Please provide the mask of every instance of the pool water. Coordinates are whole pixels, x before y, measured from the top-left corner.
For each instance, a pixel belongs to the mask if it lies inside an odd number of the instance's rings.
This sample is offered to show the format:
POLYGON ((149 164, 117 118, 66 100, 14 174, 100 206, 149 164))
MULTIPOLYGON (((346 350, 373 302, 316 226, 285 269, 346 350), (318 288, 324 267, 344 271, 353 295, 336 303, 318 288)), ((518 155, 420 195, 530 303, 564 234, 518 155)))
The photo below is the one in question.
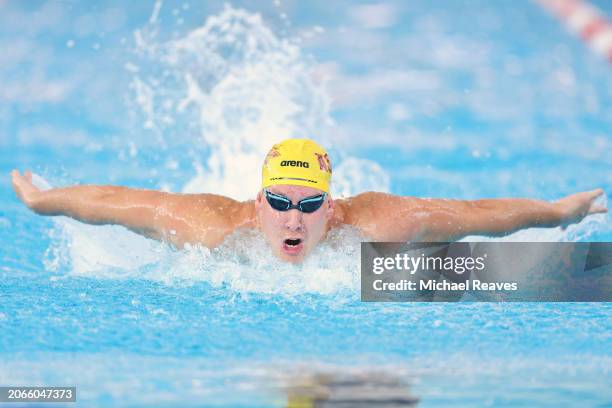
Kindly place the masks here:
MULTIPOLYGON (((34 216, 15 198, 8 175, 11 169, 32 169, 53 186, 81 183, 115 184, 180 192, 211 191, 241 199, 252 198, 257 190, 260 163, 269 147, 283 135, 313 137, 329 148, 334 166, 333 194, 340 197, 373 189, 397 194, 465 199, 514 196, 553 200, 573 192, 601 187, 612 193, 610 66, 586 49, 534 3, 457 1, 443 8, 421 1, 408 3, 342 4, 347 13, 335 15, 324 3, 300 4, 192 4, 185 2, 159 2, 125 6, 118 3, 82 5, 60 2, 0 5, 0 41, 12 49, 0 77, 19 86, 0 95, 0 175, 0 330, 0 385, 76 386, 79 406, 285 406, 288 388, 306 374, 391 376, 399 379, 423 407, 524 406, 612 406, 611 307, 606 303, 366 303, 359 301, 359 233, 346 227, 336 231, 299 267, 275 260, 257 232, 239 231, 215 251, 197 247, 177 251, 116 226, 88 226, 63 218, 34 216), (15 22, 33 22, 21 41, 15 22)), ((566 229, 528 229, 502 239, 515 241, 612 241, 612 223, 602 214, 566 229)), ((597 5, 610 15, 610 5, 600 1, 597 5)))

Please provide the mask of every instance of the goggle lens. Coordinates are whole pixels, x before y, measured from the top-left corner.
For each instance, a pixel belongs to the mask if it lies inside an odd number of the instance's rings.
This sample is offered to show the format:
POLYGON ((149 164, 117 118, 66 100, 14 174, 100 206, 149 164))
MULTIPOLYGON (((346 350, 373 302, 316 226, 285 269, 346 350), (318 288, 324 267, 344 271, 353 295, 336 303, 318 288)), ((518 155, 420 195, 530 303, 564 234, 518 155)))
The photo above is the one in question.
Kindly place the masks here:
POLYGON ((310 197, 299 201, 297 205, 293 205, 290 200, 286 197, 275 194, 265 190, 266 199, 272 208, 278 211, 287 211, 294 208, 299 210, 304 213, 312 213, 318 210, 322 205, 325 199, 326 195, 325 193, 314 197, 310 197))

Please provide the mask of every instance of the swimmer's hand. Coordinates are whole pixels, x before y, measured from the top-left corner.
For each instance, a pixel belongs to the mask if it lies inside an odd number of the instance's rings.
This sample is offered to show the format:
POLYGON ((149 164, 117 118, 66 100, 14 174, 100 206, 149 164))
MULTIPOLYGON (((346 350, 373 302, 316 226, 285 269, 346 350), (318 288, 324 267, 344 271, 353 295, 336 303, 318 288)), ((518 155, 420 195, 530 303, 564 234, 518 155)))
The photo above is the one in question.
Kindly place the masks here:
POLYGON ((11 173, 13 187, 18 198, 31 209, 36 212, 38 212, 37 204, 40 202, 39 198, 44 192, 34 185, 32 181, 32 174, 29 170, 22 175, 17 170, 13 170, 11 173))
POLYGON ((589 215, 596 214, 605 213, 607 212, 607 208, 601 205, 597 205, 595 202, 598 198, 604 194, 604 190, 600 188, 591 191, 581 192, 567 196, 557 201, 555 204, 559 212, 560 220, 560 224, 562 228, 566 228, 568 225, 580 222, 584 218, 589 215))

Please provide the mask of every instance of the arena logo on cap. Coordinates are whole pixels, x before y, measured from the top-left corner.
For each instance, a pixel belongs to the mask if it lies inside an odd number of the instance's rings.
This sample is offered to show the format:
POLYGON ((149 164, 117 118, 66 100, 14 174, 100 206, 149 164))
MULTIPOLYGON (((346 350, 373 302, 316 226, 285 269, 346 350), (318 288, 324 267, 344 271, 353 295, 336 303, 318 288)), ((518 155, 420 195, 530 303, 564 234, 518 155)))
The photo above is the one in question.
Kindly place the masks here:
POLYGON ((291 166, 292 167, 298 167, 309 168, 309 163, 304 161, 287 160, 283 160, 280 165, 281 165, 281 167, 291 166))

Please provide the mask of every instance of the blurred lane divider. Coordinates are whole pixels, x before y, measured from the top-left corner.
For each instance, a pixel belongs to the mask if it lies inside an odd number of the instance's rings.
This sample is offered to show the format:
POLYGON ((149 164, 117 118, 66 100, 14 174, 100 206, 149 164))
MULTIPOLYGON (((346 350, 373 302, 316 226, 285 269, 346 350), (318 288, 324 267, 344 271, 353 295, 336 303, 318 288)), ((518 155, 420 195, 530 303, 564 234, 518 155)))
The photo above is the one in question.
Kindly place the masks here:
POLYGON ((568 29, 580 38, 587 44, 589 48, 612 63, 612 24, 603 12, 588 2, 583 0, 535 0, 539 5, 559 19, 568 29))

